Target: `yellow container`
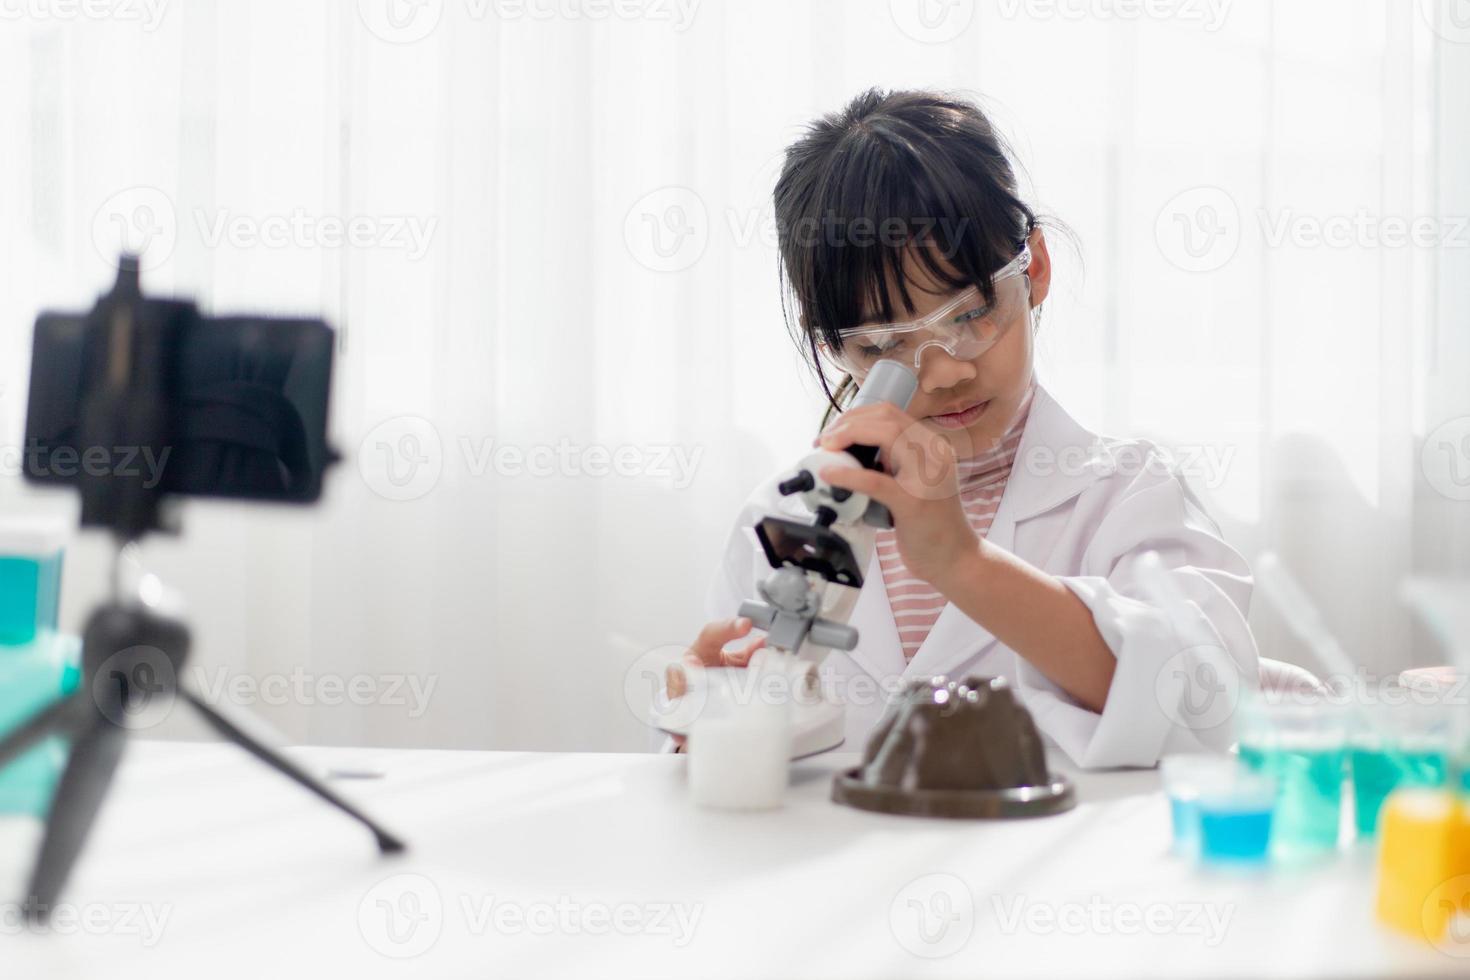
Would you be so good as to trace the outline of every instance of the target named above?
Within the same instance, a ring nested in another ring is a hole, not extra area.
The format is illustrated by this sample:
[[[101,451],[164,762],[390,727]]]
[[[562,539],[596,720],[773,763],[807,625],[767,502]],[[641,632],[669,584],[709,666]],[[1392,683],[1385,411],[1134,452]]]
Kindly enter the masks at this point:
[[[1377,918],[1397,931],[1438,945],[1453,941],[1457,952],[1470,952],[1457,929],[1453,936],[1447,933],[1452,917],[1462,913],[1470,917],[1470,807],[1463,796],[1448,791],[1406,788],[1390,795],[1381,815]]]

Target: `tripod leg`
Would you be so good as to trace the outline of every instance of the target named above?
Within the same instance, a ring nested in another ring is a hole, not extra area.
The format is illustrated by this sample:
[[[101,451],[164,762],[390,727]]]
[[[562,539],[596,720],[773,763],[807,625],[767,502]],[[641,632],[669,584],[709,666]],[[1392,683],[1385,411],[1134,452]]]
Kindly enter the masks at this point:
[[[125,744],[126,733],[98,713],[93,717],[90,727],[74,740],[69,759],[52,801],[44,839],[24,908],[26,918],[43,923],[49,916],[91,829],[114,774]]]
[[[183,695],[215,730],[229,740],[326,801],[359,821],[372,831],[382,853],[396,853],[407,849],[403,842],[379,826],[363,812],[325,786],[285,756],[256,741],[192,692],[180,689]]]
[[[44,737],[51,735],[72,736],[70,714],[76,706],[76,698],[86,696],[81,692],[69,696],[42,709],[0,742],[0,770]]]

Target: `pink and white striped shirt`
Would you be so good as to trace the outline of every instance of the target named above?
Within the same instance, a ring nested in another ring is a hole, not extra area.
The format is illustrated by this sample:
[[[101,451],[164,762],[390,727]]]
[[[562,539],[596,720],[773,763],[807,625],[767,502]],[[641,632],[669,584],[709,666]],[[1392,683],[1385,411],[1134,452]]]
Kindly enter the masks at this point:
[[[1016,456],[1035,390],[1034,380],[1007,430],[996,447],[973,457],[956,461],[961,502],[970,524],[981,538],[987,535],[996,513]],[[893,530],[882,530],[876,534],[876,544],[883,578],[906,661],[911,660],[929,633],[948,600],[928,583],[908,572],[899,553]]]

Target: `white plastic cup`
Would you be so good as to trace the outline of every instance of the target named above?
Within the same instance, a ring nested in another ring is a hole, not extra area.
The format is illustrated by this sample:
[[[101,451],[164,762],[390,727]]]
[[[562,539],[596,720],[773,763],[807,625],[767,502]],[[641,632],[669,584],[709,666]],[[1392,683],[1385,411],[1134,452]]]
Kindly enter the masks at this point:
[[[741,810],[771,809],[782,806],[789,776],[790,732],[784,721],[769,712],[752,712],[756,717],[700,718],[691,728],[688,739],[688,776],[692,798],[697,805],[711,808]]]

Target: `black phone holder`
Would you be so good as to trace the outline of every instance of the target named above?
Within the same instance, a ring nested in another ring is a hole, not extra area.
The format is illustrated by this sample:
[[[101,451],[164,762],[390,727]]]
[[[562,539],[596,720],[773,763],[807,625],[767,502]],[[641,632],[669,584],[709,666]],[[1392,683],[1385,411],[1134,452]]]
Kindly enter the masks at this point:
[[[93,611],[83,632],[83,681],[76,692],[38,712],[0,742],[0,769],[49,735],[69,740],[69,757],[49,808],[43,841],[22,907],[28,920],[44,923],[49,917],[92,828],[123,752],[131,720],[147,698],[176,698],[190,705],[216,733],[369,828],[382,854],[404,851],[401,841],[280,752],[256,740],[179,681],[190,648],[187,624],[150,606],[139,595],[125,595],[120,573],[114,575],[113,597]],[[86,323],[91,344],[77,434],[80,446],[169,448],[182,429],[180,400],[170,381],[180,332],[194,306],[142,297],[137,258],[123,257],[114,289],[101,298]],[[84,525],[110,528],[118,550],[160,527],[160,505],[167,492],[164,483],[145,480],[130,472],[92,472],[80,477]],[[32,407],[39,397],[33,372]]]

